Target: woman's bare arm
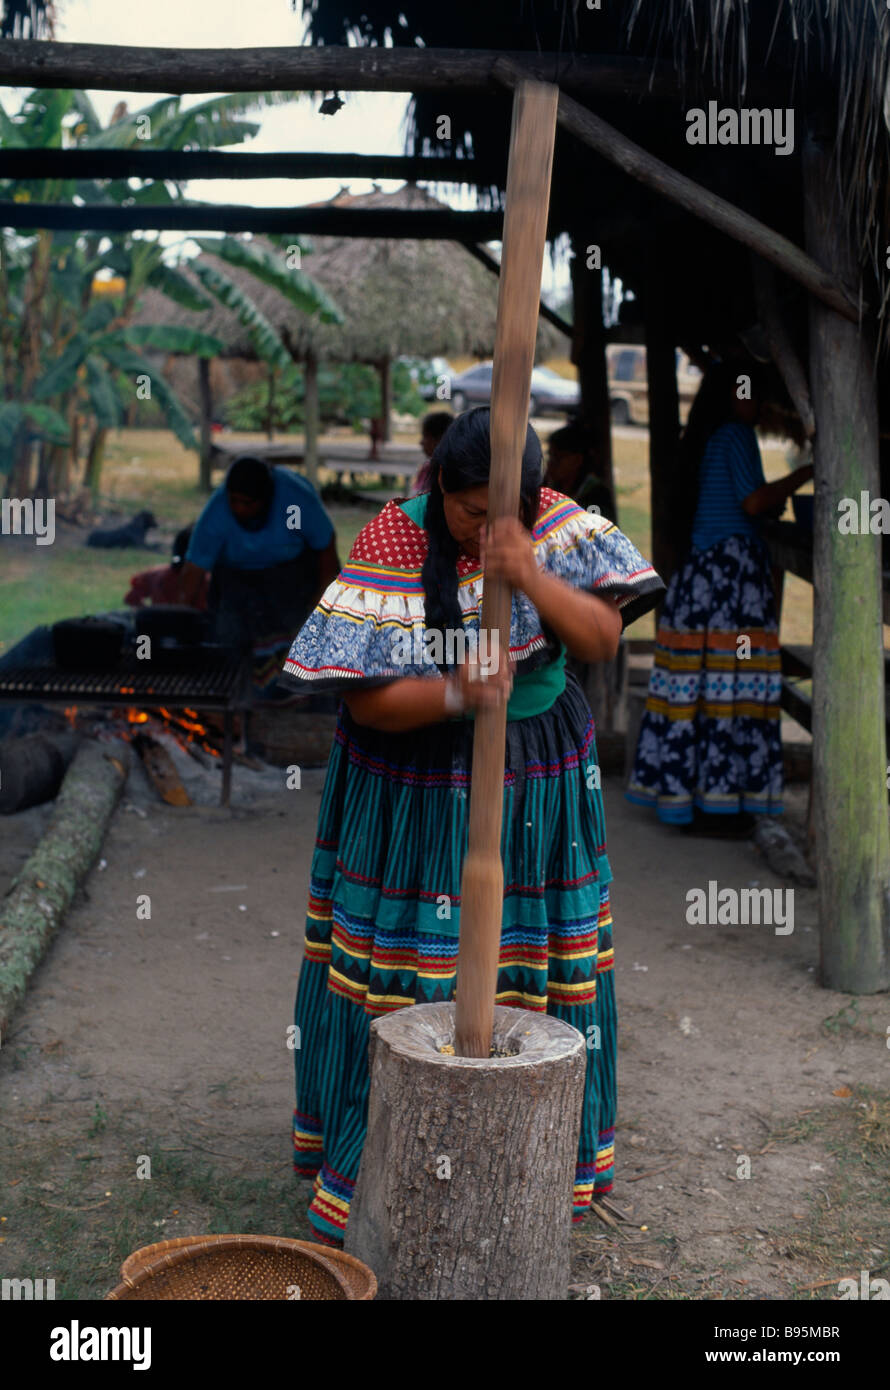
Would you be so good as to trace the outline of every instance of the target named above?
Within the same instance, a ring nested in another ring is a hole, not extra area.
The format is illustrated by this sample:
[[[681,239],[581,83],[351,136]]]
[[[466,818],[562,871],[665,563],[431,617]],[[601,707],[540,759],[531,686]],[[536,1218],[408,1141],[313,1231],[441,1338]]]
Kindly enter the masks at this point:
[[[555,576],[539,569],[537,577],[525,591],[541,617],[566,646],[570,654],[580,660],[593,662],[613,659],[617,653],[622,627],[620,610],[614,599],[598,596],[576,588]]]
[[[814,472],[813,465],[805,465],[793,471],[786,477],[764,485],[744,498],[741,505],[746,513],[753,516],[762,514],[783,507],[787,499],[812,477]]]
[[[376,689],[360,691],[344,697],[350,713],[357,723],[386,732],[408,731],[441,722],[453,716],[455,708],[448,698],[449,687],[453,697],[459,695],[465,709],[476,709],[497,704],[508,699],[512,685],[512,663],[503,663],[485,679],[477,679],[479,669],[475,662],[464,662],[455,673],[444,679],[408,677]]]

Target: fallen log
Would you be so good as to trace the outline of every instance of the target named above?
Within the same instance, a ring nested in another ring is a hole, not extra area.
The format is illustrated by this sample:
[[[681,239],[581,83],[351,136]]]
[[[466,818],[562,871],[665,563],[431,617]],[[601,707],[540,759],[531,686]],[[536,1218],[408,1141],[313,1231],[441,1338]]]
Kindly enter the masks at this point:
[[[12,1014],[23,998],[29,978],[44,955],[75,894],[99,852],[110,817],[125,785],[130,763],[130,751],[120,739],[110,743],[90,739],[81,745],[66,775],[47,830],[0,905],[0,1041],[4,1040]]]
[[[53,799],[61,786],[65,773],[73,758],[80,741],[80,734],[70,731],[56,734],[39,732],[16,738],[7,738],[0,742],[0,814],[11,814]]]

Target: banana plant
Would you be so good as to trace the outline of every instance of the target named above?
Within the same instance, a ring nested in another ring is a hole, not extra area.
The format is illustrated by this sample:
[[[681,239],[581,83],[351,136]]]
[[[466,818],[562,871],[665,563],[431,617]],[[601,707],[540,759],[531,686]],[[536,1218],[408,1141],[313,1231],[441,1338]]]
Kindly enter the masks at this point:
[[[196,447],[184,407],[139,348],[212,354],[208,335],[156,325],[148,335],[127,329],[143,291],[151,287],[190,310],[207,310],[214,298],[228,305],[248,327],[260,357],[283,366],[291,360],[279,336],[245,291],[218,268],[192,266],[208,295],[170,261],[158,237],[39,232],[0,241],[0,375],[5,401],[21,407],[0,417],[0,457],[17,457],[21,479],[27,478],[31,436],[42,431],[47,444],[59,444],[62,421],[77,423],[79,408],[86,408],[95,422],[89,451],[91,481],[96,487],[104,433],[122,420],[124,376],[148,374],[176,437]],[[14,116],[0,106],[0,145],[21,148],[126,148],[205,149],[241,143],[258,132],[258,124],[244,118],[266,107],[294,100],[299,94],[288,92],[227,94],[184,109],[181,96],[165,97],[133,112],[118,107],[109,125],[103,126],[87,93],[79,90],[38,90],[27,94]],[[170,179],[139,185],[137,180],[52,180],[0,180],[0,192],[22,202],[83,201],[134,204],[182,201],[182,184]],[[336,306],[302,271],[290,272],[268,252],[228,237],[205,246],[221,259],[280,289],[302,312],[341,322]],[[94,299],[94,281],[101,270],[123,278],[124,294],[113,300]],[[16,436],[4,451],[4,440],[15,421]],[[286,241],[308,251],[309,243],[293,236]]]

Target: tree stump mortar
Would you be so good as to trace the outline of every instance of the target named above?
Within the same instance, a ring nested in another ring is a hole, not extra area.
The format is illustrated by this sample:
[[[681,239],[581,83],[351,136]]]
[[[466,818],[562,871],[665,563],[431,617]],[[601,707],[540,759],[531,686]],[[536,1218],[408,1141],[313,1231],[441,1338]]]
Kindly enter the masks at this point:
[[[371,1079],[368,1132],[346,1230],[345,1248],[375,1270],[381,1298],[401,1300],[550,1300],[567,1298],[572,1201],[586,1066],[586,1041],[575,1028],[549,1016],[515,1008],[495,1008],[494,1049],[511,1054],[479,1059],[458,1057],[439,1050],[455,1041],[454,1003],[408,1006],[375,1021],[371,1028],[370,1055]]]

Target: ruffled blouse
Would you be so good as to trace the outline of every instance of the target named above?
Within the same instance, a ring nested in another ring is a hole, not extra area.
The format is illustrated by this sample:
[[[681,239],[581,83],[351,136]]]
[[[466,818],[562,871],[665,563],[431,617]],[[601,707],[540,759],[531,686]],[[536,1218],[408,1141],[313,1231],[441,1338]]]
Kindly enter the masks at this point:
[[[442,677],[435,659],[443,654],[425,642],[425,598],[421,573],[429,545],[422,521],[427,496],[392,500],[361,530],[345,564],[295,638],[282,673],[287,684],[312,692],[369,688],[408,676]],[[532,539],[537,565],[576,588],[616,599],[624,627],[654,606],[665,587],[660,577],[616,525],[598,513],[588,512],[564,494],[542,486]],[[513,591],[509,654],[516,663],[516,674],[537,669],[557,657],[561,646],[545,633],[538,612],[523,592]],[[480,561],[461,552],[457,561],[458,599],[468,644],[478,641],[483,583]]]

